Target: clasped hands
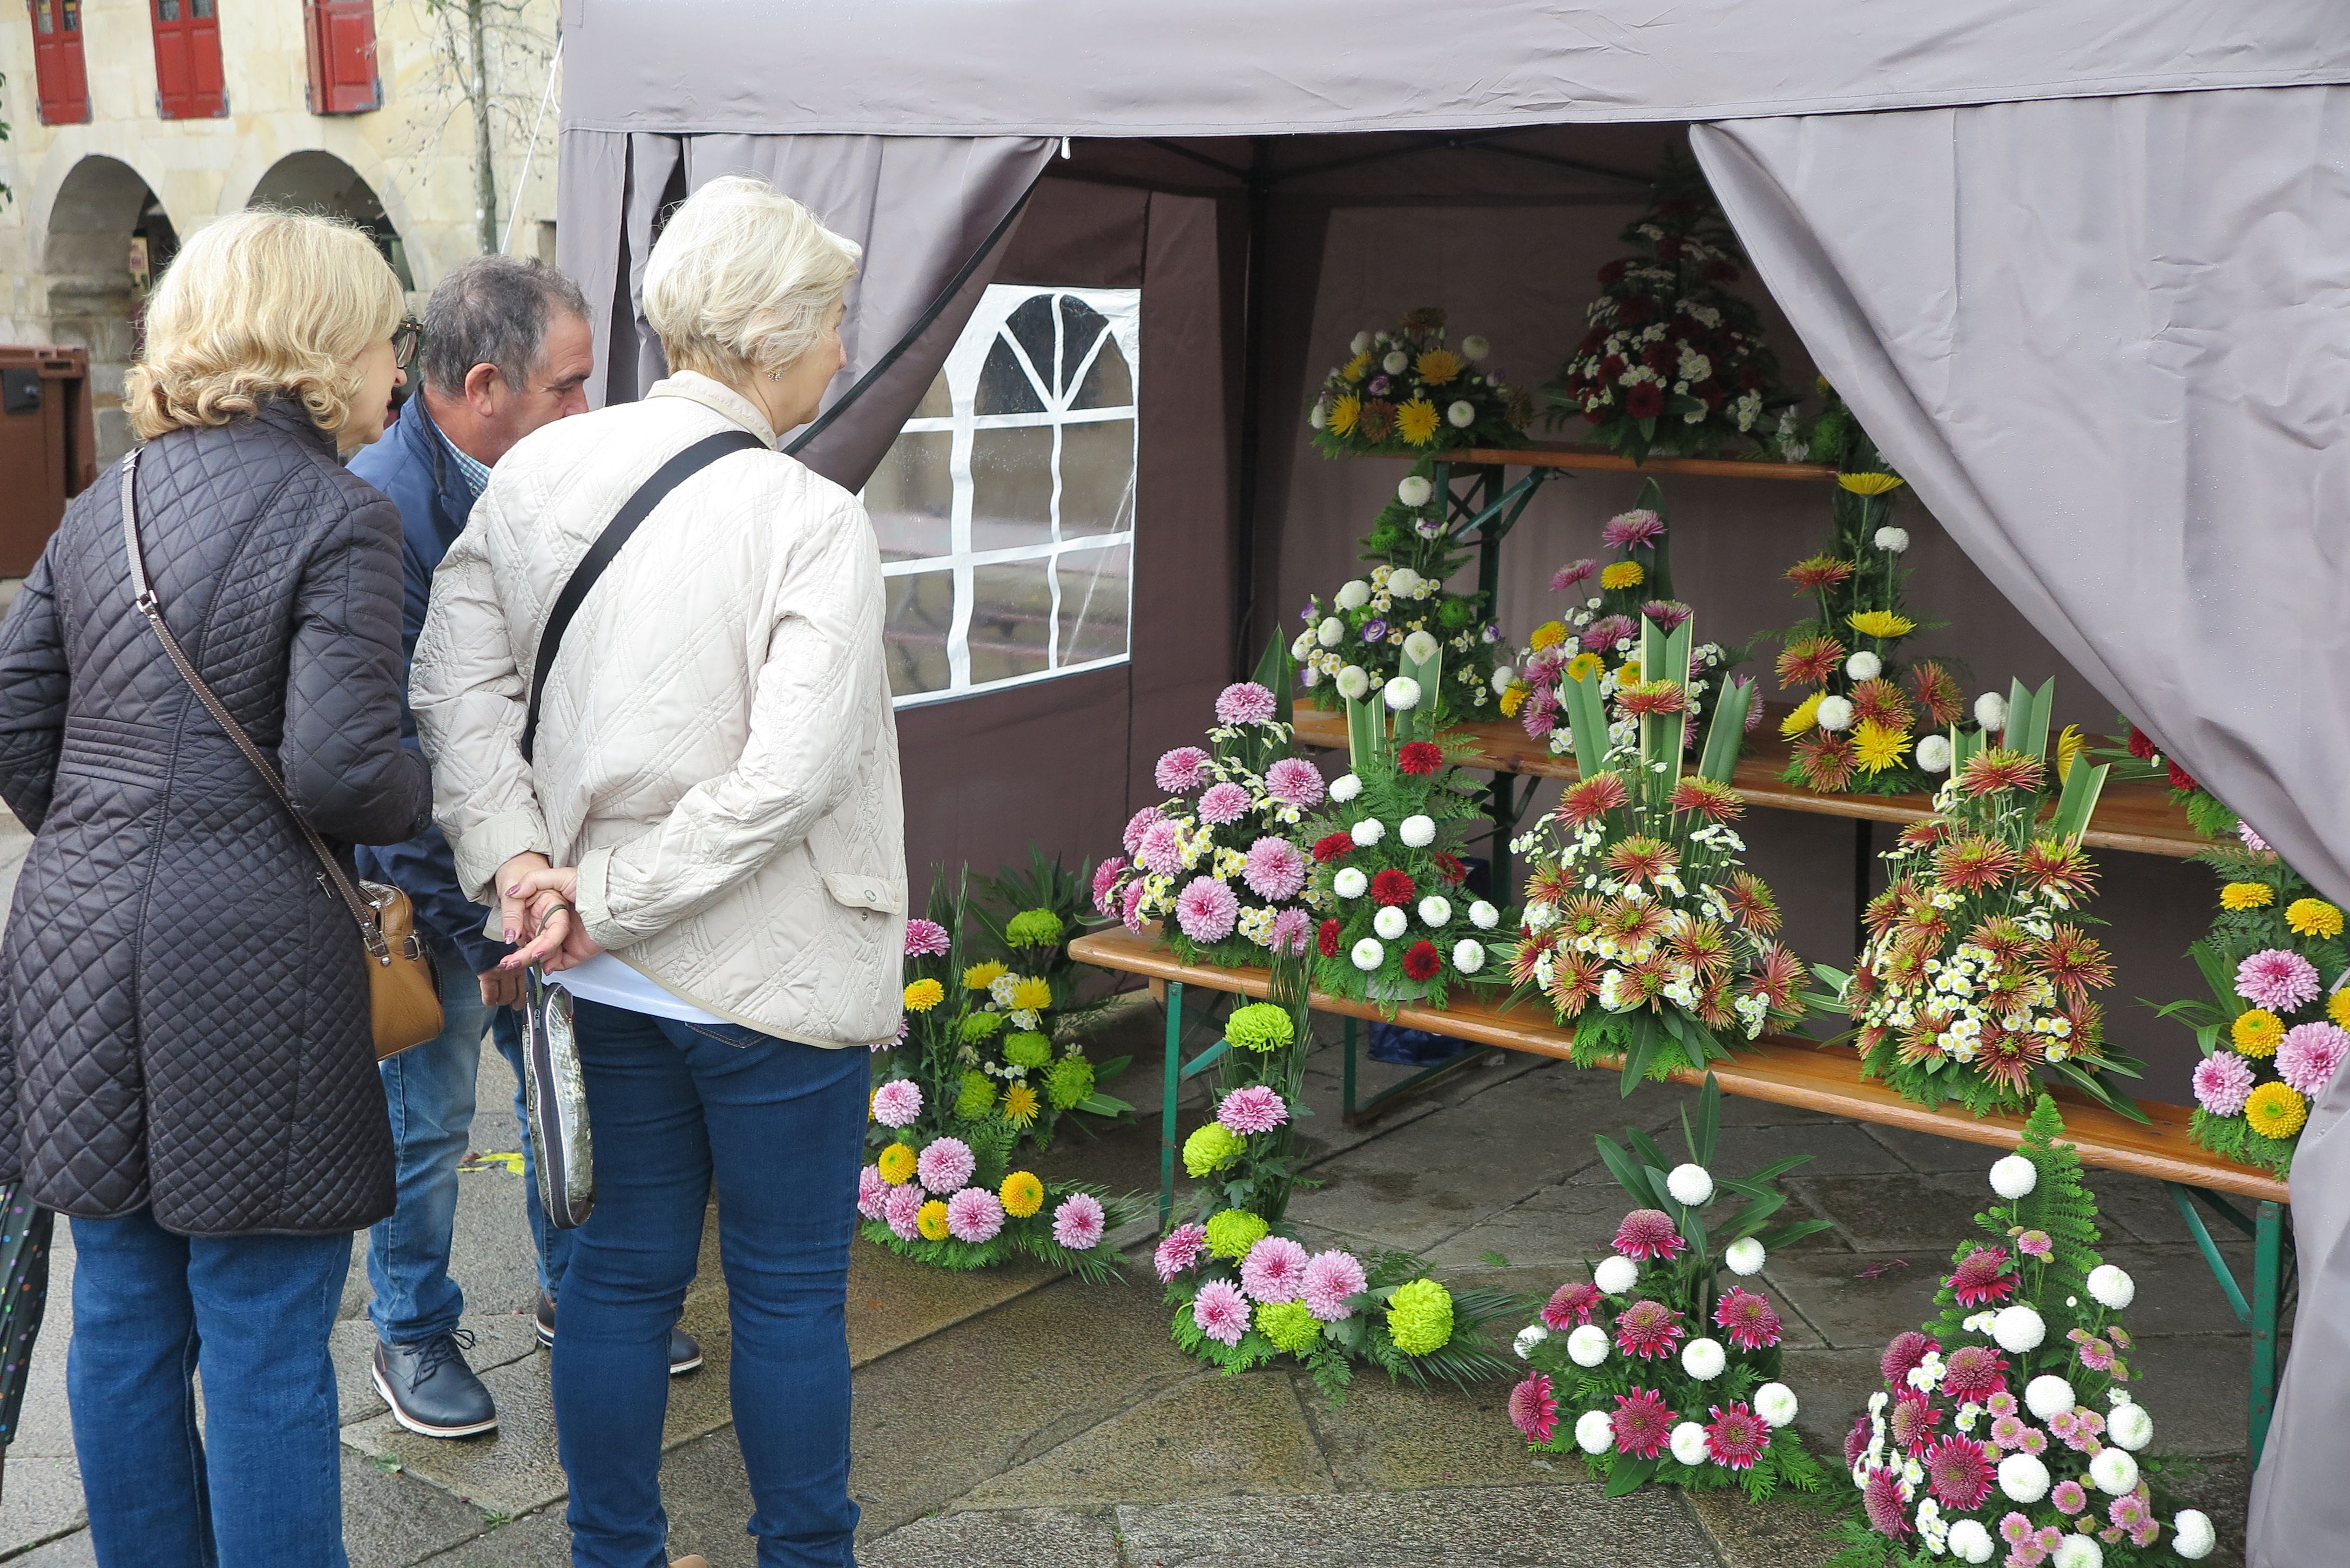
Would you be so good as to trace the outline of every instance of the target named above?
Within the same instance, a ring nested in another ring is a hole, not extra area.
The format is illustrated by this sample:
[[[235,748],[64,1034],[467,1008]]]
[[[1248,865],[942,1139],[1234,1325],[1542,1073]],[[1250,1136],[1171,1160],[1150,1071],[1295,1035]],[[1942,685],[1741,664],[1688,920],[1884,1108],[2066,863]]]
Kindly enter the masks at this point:
[[[588,936],[573,903],[577,881],[577,867],[554,867],[545,855],[527,851],[505,861],[497,871],[496,883],[504,940],[516,950],[501,962],[496,974],[518,983],[524,971],[535,964],[551,973],[572,968],[605,950]],[[492,977],[484,976],[484,996],[488,996]]]

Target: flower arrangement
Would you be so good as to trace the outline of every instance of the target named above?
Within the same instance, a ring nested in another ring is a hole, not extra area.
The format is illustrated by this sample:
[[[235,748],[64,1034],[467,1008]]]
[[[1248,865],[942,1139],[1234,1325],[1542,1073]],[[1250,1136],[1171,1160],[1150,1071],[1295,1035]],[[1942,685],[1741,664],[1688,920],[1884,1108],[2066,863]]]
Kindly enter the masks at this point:
[[[1609,262],[1598,271],[1602,292],[1586,309],[1587,332],[1544,392],[1554,424],[1578,415],[1590,422],[1599,441],[1638,462],[1652,453],[1686,455],[1712,452],[1726,442],[1758,441],[1766,416],[1793,401],[1776,383],[1776,368],[1755,308],[1727,288],[1740,278],[1743,252],[1692,160],[1677,151],[1669,153],[1657,182],[1658,202],[1651,212],[1627,227],[1619,237],[1645,253]]]
[[[1493,677],[1495,650],[1503,639],[1484,595],[1455,593],[1445,585],[1468,558],[1459,545],[1458,526],[1447,519],[1448,499],[1433,482],[1433,460],[1423,459],[1399,482],[1396,496],[1376,519],[1360,558],[1378,563],[1367,576],[1351,579],[1336,589],[1326,609],[1319,595],[1310,597],[1300,617],[1306,623],[1289,649],[1303,685],[1308,689],[1356,685],[1347,670],[1358,670],[1367,691],[1378,691],[1402,669],[1406,648],[1436,645],[1446,650],[1449,680],[1433,691],[1440,720],[1475,719],[1494,711],[1500,700]]]
[[[1560,618],[1542,624],[1516,654],[1517,663],[1494,671],[1502,714],[1517,719],[1531,738],[1546,740],[1555,755],[1574,755],[1574,729],[1563,722],[1565,681],[1593,672],[1598,674],[1610,744],[1632,745],[1638,721],[1616,705],[1618,691],[1640,682],[1639,628],[1644,619],[1654,620],[1670,631],[1690,617],[1690,607],[1673,598],[1662,489],[1653,478],[1644,484],[1632,509],[1607,520],[1601,541],[1617,557],[1604,566],[1586,558],[1563,565],[1550,580],[1553,593],[1580,593],[1596,588]],[[1701,716],[1708,690],[1733,660],[1717,643],[1695,646],[1688,693],[1690,717]],[[1760,719],[1760,709],[1749,708],[1749,727]]]
[[[1591,1268],[1591,1281],[1563,1284],[1516,1337],[1515,1351],[1531,1367],[1509,1397],[1510,1418],[1535,1452],[1579,1451],[1609,1496],[1622,1495],[1651,1480],[1702,1491],[1737,1486],[1759,1501],[1783,1487],[1815,1491],[1826,1479],[1792,1426],[1799,1400],[1780,1378],[1783,1323],[1770,1297],[1750,1285],[1770,1252],[1827,1228],[1826,1220],[1770,1223],[1785,1200],[1775,1181],[1811,1157],[1792,1156],[1744,1179],[1716,1178],[1711,1170],[1720,1115],[1720,1085],[1708,1074],[1693,1124],[1685,1107],[1681,1125],[1689,1159],[1673,1167],[1645,1131],[1627,1127],[1623,1146],[1604,1137],[1596,1140],[1603,1159],[1637,1206],[1619,1225],[1612,1254]],[[1710,1227],[1702,1216],[1710,1207],[1735,1198],[1744,1202]]]
[[[1442,448],[1468,446],[1508,447],[1526,444],[1523,430],[1534,413],[1531,397],[1482,367],[1491,352],[1486,338],[1471,334],[1456,351],[1447,346],[1447,317],[1440,308],[1412,310],[1392,332],[1358,332],[1348,345],[1349,358],[1327,374],[1307,415],[1315,443],[1326,455],[1415,455]]]
[[[870,1116],[886,1137],[860,1174],[858,1208],[865,1238],[903,1256],[951,1271],[977,1271],[1023,1253],[1091,1282],[1117,1276],[1121,1260],[1107,1241],[1107,1233],[1144,1215],[1146,1205],[1087,1184],[1045,1180],[1013,1164],[1018,1131],[1001,1118],[966,1125],[967,1137],[946,1133],[925,1137],[916,1130],[926,1104],[914,1080],[896,1077],[875,1090]]]
[[[1889,885],[1865,909],[1867,940],[1849,977],[1823,965],[1815,972],[1833,988],[1814,1000],[1851,1018],[1865,1075],[1881,1078],[1908,1099],[1933,1107],[1953,1098],[1976,1114],[2028,1108],[2036,1081],[2046,1075],[2067,1081],[2121,1114],[2144,1118],[2107,1075],[2140,1076],[2139,1064],[2107,1045],[2097,992],[2112,981],[2106,949],[2082,928],[2097,873],[2080,843],[2105,783],[2106,769],[2048,745],[2053,680],[2033,693],[2015,681],[2008,700],[1981,711],[1999,734],[1952,731],[1952,774],[1935,796],[1936,817],[1905,828],[1883,857]]]
[[[1361,1258],[1338,1248],[1312,1253],[1282,1221],[1295,1174],[1294,1123],[1309,1113],[1301,1096],[1305,1054],[1310,1040],[1306,967],[1300,960],[1284,956],[1274,961],[1270,1001],[1236,1007],[1227,1019],[1223,1051],[1216,1058],[1216,1115],[1187,1137],[1181,1153],[1187,1172],[1206,1184],[1195,1212],[1159,1241],[1153,1265],[1173,1309],[1170,1334],[1183,1351],[1233,1375],[1288,1355],[1305,1366],[1333,1405],[1342,1402],[1358,1360],[1422,1386],[1433,1378],[1460,1385],[1507,1376],[1507,1364],[1486,1345],[1483,1329],[1514,1305],[1509,1293],[1488,1289],[1452,1292],[1431,1277],[1420,1260],[1398,1251]]]
[[[1316,982],[1326,993],[1381,1002],[1390,1014],[1406,1000],[1441,1007],[1452,985],[1496,978],[1487,950],[1501,911],[1465,892],[1466,867],[1451,850],[1481,818],[1471,781],[1455,765],[1466,742],[1437,742],[1433,691],[1441,677],[1441,651],[1430,648],[1423,663],[1406,656],[1405,673],[1388,682],[1382,695],[1347,698],[1351,771],[1332,782],[1324,809],[1308,822],[1315,900],[1325,912],[1315,935]]]
[[[1781,920],[1766,884],[1742,867],[1743,843],[1731,826],[1745,806],[1729,784],[1752,688],[1733,685],[1717,704],[1695,772],[1684,764],[1692,627],[1643,618],[1640,681],[1618,691],[1617,707],[1638,723],[1629,744],[1617,743],[1602,722],[1599,677],[1588,670],[1563,685],[1580,776],[1547,819],[1512,846],[1531,859],[1520,936],[1509,957],[1514,983],[1542,992],[1574,1032],[1572,1058],[1582,1066],[1620,1057],[1626,1096],[1645,1077],[1659,1079],[1728,1056],[1727,1037],[1756,1038],[1766,1025],[1801,1018],[1802,962],[1773,940]]]
[[[2095,755],[2112,764],[2116,782],[2159,782],[2168,788],[2172,800],[2185,812],[2193,829],[2209,839],[2225,840],[2238,832],[2241,821],[2233,811],[2207,790],[2176,759],[2165,756],[2151,738],[2125,717],[2116,718],[2126,732],[2110,738],[2107,746],[2096,749]]]
[[[2096,1206],[2052,1099],[2040,1096],[2016,1152],[1991,1164],[1990,1180],[1999,1201],[1977,1217],[1986,1239],[1960,1245],[1938,1295],[1939,1319],[1896,1337],[1881,1357],[1885,1381],[1846,1437],[1845,1458],[1865,1516],[1841,1525],[1846,1545],[1830,1568],[1921,1568],[1945,1561],[2028,1568],[2132,1568],[2203,1559],[2217,1544],[2210,1518],[2167,1495],[2178,1467],[2149,1452],[2155,1423],[2131,1393],[2133,1338],[2117,1315],[2136,1296],[2131,1276],[2097,1257]]]
[[[2203,1147],[2285,1177],[2311,1107],[2350,1052],[2350,990],[2338,990],[2350,961],[2344,940],[2345,916],[2240,823],[2240,838],[2214,846],[2197,857],[2220,876],[2219,906],[2210,934],[2189,948],[2212,995],[2173,1002],[2157,1011],[2192,1028],[2204,1056],[2191,1078],[2198,1108],[2190,1115],[2190,1134]]]
[[[1233,684],[1219,695],[1209,749],[1187,745],[1166,753],[1156,764],[1155,781],[1171,798],[1137,813],[1123,830],[1124,857],[1106,857],[1094,873],[1092,890],[1097,909],[1139,933],[1149,920],[1161,920],[1163,940],[1185,961],[1243,967],[1306,950],[1316,917],[1309,859],[1295,841],[1297,826],[1326,799],[1326,784],[1312,761],[1290,755],[1290,701],[1286,649],[1278,644],[1269,649],[1258,680]]]

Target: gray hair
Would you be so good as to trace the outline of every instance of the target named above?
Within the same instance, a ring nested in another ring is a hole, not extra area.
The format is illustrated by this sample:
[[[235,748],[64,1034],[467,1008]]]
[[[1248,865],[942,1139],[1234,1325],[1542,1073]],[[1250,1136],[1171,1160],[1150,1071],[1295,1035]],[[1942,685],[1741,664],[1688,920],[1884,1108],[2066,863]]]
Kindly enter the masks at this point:
[[[488,254],[465,260],[449,272],[432,290],[424,313],[421,368],[425,384],[446,395],[460,392],[472,368],[484,362],[494,366],[512,388],[524,389],[539,359],[549,320],[557,308],[586,319],[589,310],[581,290],[565,274],[537,259]]]

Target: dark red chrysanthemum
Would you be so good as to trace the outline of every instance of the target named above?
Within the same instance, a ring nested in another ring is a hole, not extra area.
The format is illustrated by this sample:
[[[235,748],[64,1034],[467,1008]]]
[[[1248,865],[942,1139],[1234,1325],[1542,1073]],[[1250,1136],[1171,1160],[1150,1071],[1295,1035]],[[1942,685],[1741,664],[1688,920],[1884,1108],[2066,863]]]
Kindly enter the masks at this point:
[[[1733,1403],[1727,1407],[1712,1407],[1709,1412],[1715,1419],[1705,1427],[1708,1455],[1717,1463],[1733,1470],[1752,1469],[1771,1442],[1771,1428],[1744,1403]]]
[[[2174,760],[2167,763],[2167,775],[2169,785],[2173,790],[2184,793],[2193,793],[2199,789],[2199,782]]]
[[[1782,1321],[1766,1297],[1741,1287],[1733,1287],[1723,1294],[1715,1307],[1714,1321],[1738,1348],[1751,1350],[1764,1349],[1779,1345],[1783,1331]]]
[[[1590,1323],[1604,1300],[1596,1284],[1586,1282],[1572,1282],[1561,1286],[1541,1311],[1542,1321],[1550,1330],[1564,1332]]]
[[[1414,981],[1424,981],[1434,978],[1441,967],[1441,959],[1434,946],[1423,939],[1407,950],[1402,961],[1402,967],[1407,976]]]
[[[1399,748],[1397,758],[1399,768],[1405,774],[1416,775],[1432,774],[1441,769],[1444,763],[1443,753],[1440,747],[1428,742],[1411,742]]]
[[[1468,874],[1466,866],[1456,857],[1447,852],[1438,852],[1433,857],[1440,876],[1449,884],[1457,886],[1465,881]]]
[[[1537,1370],[1513,1389],[1508,1402],[1510,1418],[1527,1440],[1537,1445],[1551,1442],[1556,1424],[1557,1407],[1550,1378]]]
[[[1678,1256],[1686,1244],[1670,1217],[1659,1210],[1642,1209],[1627,1213],[1612,1243],[1616,1251],[1627,1257],[1641,1262],[1669,1260]]]
[[[1919,1458],[1932,1441],[1942,1413],[1924,1393],[1913,1390],[1900,1394],[1893,1403],[1887,1418],[1889,1437],[1895,1445],[1911,1458]]]
[[[1390,867],[1378,872],[1370,880],[1369,890],[1373,902],[1384,906],[1403,906],[1411,903],[1416,896],[1416,885],[1409,874],[1399,868]]]
[[[1318,929],[1316,941],[1317,950],[1324,958],[1336,958],[1338,954],[1342,930],[1341,921],[1334,918],[1325,919]]]
[[[1940,1438],[1926,1450],[1922,1459],[1928,1486],[1936,1500],[1947,1509],[1964,1511],[1976,1508],[1990,1492],[1996,1467],[1983,1445],[1969,1438],[1955,1434]]]
[[[1626,1355],[1650,1361],[1670,1355],[1686,1333],[1675,1311],[1660,1302],[1641,1299],[1617,1314],[1616,1339],[1618,1349]]]
[[[1982,1403],[2006,1388],[2007,1360],[1990,1345],[1968,1345],[1956,1349],[1947,1357],[1942,1389],[1947,1397],[1962,1402]]]
[[[2158,749],[2151,738],[2133,724],[2130,729],[2126,747],[2129,755],[2137,760],[2150,762],[2159,754]]]
[[[1350,852],[1356,846],[1352,838],[1348,833],[1332,833],[1316,841],[1312,849],[1313,857],[1318,862],[1327,863]]]
[[[1857,1415],[1845,1440],[1844,1449],[1846,1465],[1848,1469],[1858,1465],[1863,1457],[1867,1451],[1874,1438],[1874,1431],[1871,1418],[1867,1412],[1864,1411]]]
[[[1640,1459],[1654,1459],[1666,1447],[1678,1414],[1665,1405],[1658,1394],[1650,1390],[1635,1388],[1631,1394],[1616,1396],[1617,1408],[1610,1420],[1617,1451]]]
[[[1877,1532],[1889,1538],[1898,1539],[1909,1533],[1911,1526],[1900,1492],[1900,1479],[1892,1469],[1876,1469],[1869,1471],[1863,1490],[1863,1499],[1870,1528]]]
[[[2018,1281],[2005,1271],[2010,1259],[2005,1248],[1976,1246],[1957,1264],[1949,1282],[1960,1305],[1971,1309],[2005,1301],[2016,1289]]]
[[[1657,419],[1664,410],[1666,399],[1663,388],[1657,383],[1645,381],[1627,389],[1625,396],[1626,413],[1635,420]]]
[[[1908,1330],[1896,1336],[1881,1356],[1880,1368],[1887,1383],[1898,1386],[1903,1383],[1908,1374],[1921,1363],[1927,1354],[1939,1352],[1939,1343],[1919,1331]]]

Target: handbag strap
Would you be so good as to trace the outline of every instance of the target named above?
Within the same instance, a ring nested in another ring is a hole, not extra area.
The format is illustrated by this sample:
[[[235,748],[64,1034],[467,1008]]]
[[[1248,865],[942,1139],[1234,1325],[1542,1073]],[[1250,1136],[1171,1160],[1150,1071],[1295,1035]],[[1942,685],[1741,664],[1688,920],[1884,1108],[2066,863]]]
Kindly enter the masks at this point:
[[[390,962],[389,944],[381,929],[380,911],[363,897],[341,867],[325,841],[296,807],[279,773],[203,680],[166,622],[146,572],[137,528],[134,479],[140,451],[134,450],[123,461],[120,478],[121,525],[137,606],[153,630],[170,659],[189,688],[265,783],[306,839],[324,871],[319,880],[340,897],[357,924],[369,953],[380,962]]]
[[[583,556],[556,597],[538,642],[520,751],[526,763],[533,760],[542,700],[564,633],[593,586],[645,518],[680,483],[732,452],[766,448],[766,442],[745,430],[734,429],[704,438],[683,449],[651,474],[627,500]]]

